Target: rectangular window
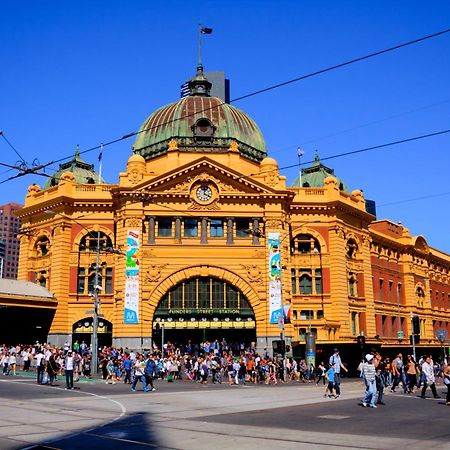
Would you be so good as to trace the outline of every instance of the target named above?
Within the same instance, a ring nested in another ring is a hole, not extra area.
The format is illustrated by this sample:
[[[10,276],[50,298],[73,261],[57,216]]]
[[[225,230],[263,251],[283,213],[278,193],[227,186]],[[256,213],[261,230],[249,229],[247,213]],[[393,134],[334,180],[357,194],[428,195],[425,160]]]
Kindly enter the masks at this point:
[[[227,284],[226,289],[226,296],[227,296],[226,300],[226,304],[227,308],[238,308],[238,291],[232,286]]]
[[[224,282],[219,280],[212,280],[212,308],[217,308],[221,309],[224,308]]]
[[[295,269],[291,269],[291,290],[293,295],[295,295],[297,293],[296,280],[296,271]]]
[[[323,293],[322,278],[322,270],[320,269],[315,269],[315,293],[319,295]]]
[[[105,280],[106,278],[105,287],[105,294],[112,294],[113,292],[113,269],[111,268],[106,268],[106,275]]]
[[[387,317],[383,315],[381,321],[382,326],[381,330],[382,336],[386,336],[387,328]]]
[[[379,300],[382,301],[383,301],[383,279],[380,278],[379,283]]]
[[[184,284],[184,307],[187,308],[195,308],[196,306],[196,281],[195,279],[193,280],[185,281]]]
[[[239,238],[245,238],[249,237],[249,219],[243,218],[237,218],[236,220],[235,218],[236,237]]]
[[[197,237],[198,235],[198,220],[196,219],[184,219],[184,237]]]
[[[199,279],[198,282],[198,306],[199,308],[208,309],[211,307],[210,302],[210,279]]]
[[[221,219],[211,219],[210,224],[210,237],[223,237],[224,235],[224,229],[223,220]]]
[[[398,303],[402,303],[402,284],[400,283],[398,283],[397,288],[397,301]]]
[[[301,310],[300,315],[300,320],[313,320],[314,316],[313,311],[311,310]]]
[[[312,287],[311,270],[307,270],[300,269],[299,284],[299,288],[300,294],[303,294],[308,295],[312,294]]]
[[[389,302],[393,303],[393,281],[391,280],[389,280]]]
[[[182,308],[182,285],[180,284],[172,290],[170,292],[170,307],[173,308]]]
[[[318,310],[317,313],[317,319],[320,320],[324,318],[324,314],[323,310]]]
[[[77,293],[80,294],[84,294],[85,292],[85,278],[86,272],[85,268],[80,268],[82,267],[78,268],[78,282]]]
[[[158,218],[158,237],[171,237],[172,235],[172,218]]]
[[[357,323],[356,325],[357,314],[356,312],[352,312],[351,315],[351,322],[352,332],[353,336],[356,336],[357,332]]]
[[[301,341],[305,341],[306,339],[306,328],[300,328],[299,331],[299,340]]]

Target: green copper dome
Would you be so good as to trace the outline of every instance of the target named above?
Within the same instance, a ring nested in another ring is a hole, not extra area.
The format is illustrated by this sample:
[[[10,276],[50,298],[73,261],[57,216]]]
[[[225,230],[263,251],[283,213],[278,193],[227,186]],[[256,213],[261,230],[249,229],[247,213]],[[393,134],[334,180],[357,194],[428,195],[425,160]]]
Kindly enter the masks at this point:
[[[140,154],[147,160],[167,152],[169,141],[175,140],[180,151],[201,152],[228,152],[231,142],[236,141],[241,154],[252,160],[261,161],[267,154],[265,141],[256,123],[245,113],[237,108],[226,103],[221,98],[209,96],[209,91],[211,84],[206,79],[200,69],[195,77],[189,82],[190,94],[178,101],[162,107],[149,116],[140,129],[133,147],[134,153]]]
[[[332,176],[336,178],[340,190],[347,192],[349,192],[348,188],[342,180],[335,176],[334,170],[323,165],[320,160],[318,153],[316,151],[315,160],[311,166],[307,168],[301,169],[301,186],[300,185],[300,176],[295,179],[291,186],[291,187],[324,187],[324,181],[327,177]]]
[[[66,172],[72,172],[75,178],[75,182],[79,184],[95,184],[99,182],[99,175],[94,170],[94,165],[84,162],[80,157],[78,146],[77,147],[74,158],[70,161],[59,165],[59,169],[48,179],[44,185],[44,189],[46,189],[58,185],[62,174]],[[105,184],[103,177],[100,181],[101,184]]]

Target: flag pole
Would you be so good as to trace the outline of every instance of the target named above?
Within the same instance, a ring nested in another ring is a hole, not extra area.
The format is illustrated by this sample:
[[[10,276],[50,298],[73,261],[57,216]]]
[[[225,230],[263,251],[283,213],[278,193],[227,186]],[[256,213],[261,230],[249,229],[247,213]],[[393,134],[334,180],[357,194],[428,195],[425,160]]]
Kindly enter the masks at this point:
[[[202,26],[203,25],[199,24],[198,33],[198,61],[197,70],[202,69]]]

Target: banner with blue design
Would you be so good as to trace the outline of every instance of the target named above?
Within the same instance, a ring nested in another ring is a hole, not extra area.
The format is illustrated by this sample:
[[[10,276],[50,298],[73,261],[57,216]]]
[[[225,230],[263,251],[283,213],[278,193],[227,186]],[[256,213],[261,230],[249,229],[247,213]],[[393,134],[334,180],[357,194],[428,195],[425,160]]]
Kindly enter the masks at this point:
[[[280,233],[268,233],[269,261],[269,318],[269,322],[272,324],[276,324],[283,320],[282,296],[281,275],[280,241]]]
[[[135,324],[139,323],[139,284],[140,262],[140,230],[128,230],[127,234],[126,265],[125,289],[124,310],[124,324]]]

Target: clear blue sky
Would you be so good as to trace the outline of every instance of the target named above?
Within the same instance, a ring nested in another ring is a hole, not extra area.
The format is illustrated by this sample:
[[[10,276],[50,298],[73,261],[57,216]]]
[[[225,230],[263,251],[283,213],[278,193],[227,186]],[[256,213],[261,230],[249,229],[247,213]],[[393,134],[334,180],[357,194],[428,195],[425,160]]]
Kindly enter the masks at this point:
[[[353,58],[450,27],[450,2],[446,1],[228,1],[224,2],[148,1],[78,1],[74,2],[48,1],[3,1],[0,19],[1,67],[0,128],[29,164],[35,159],[42,163],[73,154],[76,144],[84,149],[137,130],[148,115],[158,107],[179,99],[179,85],[194,74],[197,54],[197,23],[214,28],[214,34],[204,37],[204,70],[223,70],[231,81],[232,98]],[[313,160],[316,148],[322,157],[450,128],[450,38],[449,34],[413,46],[235,103],[258,123],[266,139],[270,154],[283,166],[296,163],[298,145],[305,151],[303,161]],[[377,201],[379,217],[402,222],[414,235],[423,234],[430,245],[450,253],[450,240],[448,236],[450,187],[448,183],[450,134],[327,162],[351,189],[363,189],[366,197]],[[132,139],[106,148],[104,156],[104,176],[108,182],[117,182],[119,172],[123,171],[133,143]],[[28,185],[46,181],[38,176],[28,176],[0,185],[0,203],[23,201]],[[0,138],[0,162],[15,164],[18,158]],[[297,174],[297,169],[283,171],[291,183]],[[83,156],[88,162],[97,163],[97,152]],[[15,174],[0,168],[0,181]]]

